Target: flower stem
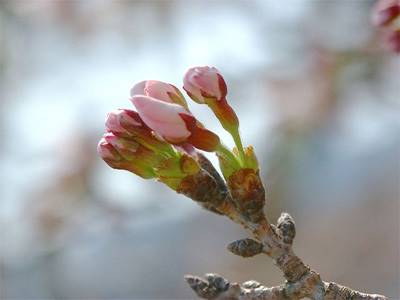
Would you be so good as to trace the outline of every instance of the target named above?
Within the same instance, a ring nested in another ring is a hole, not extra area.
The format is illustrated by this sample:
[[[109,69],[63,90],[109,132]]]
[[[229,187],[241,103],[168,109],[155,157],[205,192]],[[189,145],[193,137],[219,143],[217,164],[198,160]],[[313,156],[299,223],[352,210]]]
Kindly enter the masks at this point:
[[[236,146],[238,150],[239,156],[239,160],[241,164],[242,167],[247,165],[246,164],[245,155],[243,146],[239,132],[238,127],[236,127],[235,130],[232,131],[231,134],[234,140]]]
[[[223,155],[224,156],[232,163],[232,167],[238,168],[241,164],[240,163],[236,157],[224,144],[220,143],[217,148],[216,152]]]

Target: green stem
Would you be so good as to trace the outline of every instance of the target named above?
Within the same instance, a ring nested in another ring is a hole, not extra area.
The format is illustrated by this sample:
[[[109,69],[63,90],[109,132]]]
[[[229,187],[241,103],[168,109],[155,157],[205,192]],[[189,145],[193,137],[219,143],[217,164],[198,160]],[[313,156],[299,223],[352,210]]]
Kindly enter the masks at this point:
[[[231,161],[231,163],[235,165],[235,168],[238,168],[240,165],[240,163],[235,156],[224,144],[220,143],[217,148],[216,151],[218,153],[223,155]]]
[[[239,153],[239,158],[242,166],[245,166],[246,163],[244,150],[239,131],[237,126],[234,131],[231,132],[232,138],[233,136],[234,141]]]

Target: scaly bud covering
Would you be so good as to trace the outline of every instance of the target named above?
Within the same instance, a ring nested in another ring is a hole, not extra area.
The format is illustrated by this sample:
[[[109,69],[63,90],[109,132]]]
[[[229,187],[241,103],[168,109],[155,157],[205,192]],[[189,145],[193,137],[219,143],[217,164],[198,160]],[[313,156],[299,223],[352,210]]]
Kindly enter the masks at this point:
[[[277,226],[278,232],[279,232],[284,243],[288,244],[292,244],[296,234],[295,223],[292,217],[287,213],[283,212],[279,218],[277,222]]]
[[[181,92],[174,85],[159,81],[153,80],[146,80],[148,81],[143,81],[136,84],[131,90],[131,97],[142,95],[151,97],[165,102],[174,103],[184,107],[187,109],[187,104],[185,99]]]
[[[234,254],[239,256],[246,257],[251,257],[256,255],[262,253],[263,249],[263,244],[255,240],[248,238],[244,239],[237,240],[231,243],[227,246],[227,249]]]
[[[265,201],[265,191],[258,172],[250,168],[242,168],[232,174],[227,180],[228,186],[231,193],[232,199],[235,204],[238,211],[250,221],[256,223],[260,222],[264,217],[263,209]]]
[[[229,282],[224,278],[217,274],[206,274],[204,279],[200,277],[189,275],[185,275],[185,279],[190,286],[197,295],[199,297],[203,299],[215,299],[221,294],[228,291],[231,286]],[[223,297],[227,300],[228,298]]]

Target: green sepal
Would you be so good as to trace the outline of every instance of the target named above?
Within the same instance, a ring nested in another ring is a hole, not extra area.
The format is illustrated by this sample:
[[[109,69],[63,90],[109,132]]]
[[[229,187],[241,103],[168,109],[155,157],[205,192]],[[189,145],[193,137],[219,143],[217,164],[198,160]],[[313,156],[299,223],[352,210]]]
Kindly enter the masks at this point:
[[[258,160],[254,152],[254,148],[251,146],[249,146],[245,148],[245,164],[247,168],[251,168],[256,171],[260,170],[259,169],[259,165]]]
[[[154,168],[155,173],[160,180],[170,186],[170,180],[175,187],[175,183],[178,179],[182,179],[188,175],[192,175],[196,173],[201,169],[197,161],[192,157],[184,153],[178,153],[177,151],[177,156],[165,159],[159,162]]]
[[[181,177],[184,175],[182,170],[181,168],[180,159],[175,157],[171,157],[173,158],[164,159],[157,164],[158,165],[154,167],[154,169],[156,173],[159,177]]]
[[[181,165],[181,168],[182,172],[186,175],[192,175],[198,172],[199,172],[200,168],[199,163],[192,157],[186,154],[183,154],[180,161]]]
[[[219,161],[219,165],[223,175],[225,179],[229,178],[231,174],[233,174],[239,168],[237,165],[233,165],[229,159],[224,155],[220,153],[217,153],[217,156]]]
[[[252,146],[247,146],[249,147],[245,147],[244,152],[244,163],[243,161],[244,168],[250,168],[256,171],[259,169],[259,166],[257,158],[254,152],[254,150]],[[237,148],[238,147],[234,147],[233,152],[236,155],[234,156],[239,156],[239,152]]]

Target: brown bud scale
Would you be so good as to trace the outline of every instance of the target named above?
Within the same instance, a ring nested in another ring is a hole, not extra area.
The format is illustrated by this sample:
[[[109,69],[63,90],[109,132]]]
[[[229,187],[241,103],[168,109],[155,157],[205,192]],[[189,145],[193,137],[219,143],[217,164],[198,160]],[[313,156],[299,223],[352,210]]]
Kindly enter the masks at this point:
[[[259,176],[259,172],[249,168],[244,168],[237,171],[230,176],[228,180],[228,186],[232,197],[234,202],[237,207],[238,211],[242,213],[245,217],[251,221],[256,223],[260,221],[264,216],[263,209],[265,201],[265,191]]]
[[[227,246],[228,250],[234,254],[244,257],[251,257],[256,255],[262,253],[263,249],[263,245],[259,242],[255,240],[248,238],[244,239],[243,239],[235,241],[231,243]]]
[[[183,194],[197,202],[201,203],[203,207],[214,212],[220,212],[218,208],[220,207],[227,197],[226,190],[222,189],[217,183],[215,179],[206,171],[204,169],[200,169],[196,174],[190,175],[185,177],[181,182],[176,191],[179,193]]]

